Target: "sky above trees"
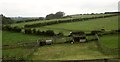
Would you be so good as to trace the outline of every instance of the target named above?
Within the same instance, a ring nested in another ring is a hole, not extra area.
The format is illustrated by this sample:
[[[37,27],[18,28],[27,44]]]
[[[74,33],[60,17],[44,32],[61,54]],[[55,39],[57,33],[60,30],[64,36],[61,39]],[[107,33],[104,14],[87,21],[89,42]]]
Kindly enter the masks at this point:
[[[12,17],[16,16],[29,17],[44,17],[48,14],[53,13],[55,13],[59,11],[65,12],[66,15],[76,14],[91,13],[97,13],[112,11],[118,11],[118,4],[119,0],[0,0],[0,14],[4,14],[6,16]]]

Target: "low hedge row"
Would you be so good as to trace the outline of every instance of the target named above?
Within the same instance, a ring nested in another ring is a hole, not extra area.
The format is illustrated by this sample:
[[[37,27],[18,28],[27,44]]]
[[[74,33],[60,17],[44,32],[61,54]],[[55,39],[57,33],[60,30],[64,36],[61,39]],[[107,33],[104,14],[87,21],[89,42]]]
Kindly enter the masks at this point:
[[[25,62],[27,60],[22,57],[4,57],[3,55],[2,60],[2,62]]]
[[[15,32],[22,32],[26,34],[30,34],[39,35],[52,36],[56,35],[63,36],[64,34],[60,32],[61,33],[55,34],[53,30],[49,30],[43,31],[35,29],[27,28],[26,29],[20,28],[16,26],[17,27],[12,27],[8,25],[4,26],[2,26],[2,30],[10,31]]]
[[[38,30],[34,28],[35,29],[28,28],[22,29],[24,28],[20,28],[16,26],[17,27],[12,27],[8,25],[4,26],[2,26],[2,30],[4,30],[16,32],[22,32],[26,34],[30,34],[39,35],[52,36],[59,35],[60,36],[64,36],[64,34],[60,32],[61,33],[55,34],[53,30],[48,30],[44,31]],[[92,30],[91,33],[86,34],[87,36],[92,35],[98,34],[99,35],[103,35],[114,34],[120,32],[120,29],[116,30],[107,31],[103,30]]]
[[[22,29],[16,26],[14,27],[12,27],[8,25],[4,26],[2,26],[2,30],[12,31],[17,32],[21,32]]]
[[[26,34],[30,34],[41,35],[52,36],[56,35],[53,30],[39,31],[41,30],[32,29],[28,28],[24,30],[25,35]]]
[[[103,18],[115,16],[117,15],[108,15],[106,16],[99,16],[95,17],[83,18],[70,19],[64,20],[60,20],[48,22],[39,23],[33,24],[28,24],[24,25],[24,28],[29,28],[36,27],[40,26],[38,27],[44,26],[56,24],[62,23],[75,22],[84,20],[97,19],[99,18]]]

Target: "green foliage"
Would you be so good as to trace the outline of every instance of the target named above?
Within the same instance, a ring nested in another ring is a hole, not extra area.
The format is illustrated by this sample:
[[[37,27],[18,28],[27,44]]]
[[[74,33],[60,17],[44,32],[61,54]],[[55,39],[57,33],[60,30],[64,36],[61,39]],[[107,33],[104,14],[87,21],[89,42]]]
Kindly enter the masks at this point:
[[[46,16],[46,19],[49,20],[50,19],[54,19],[55,17],[55,15],[54,14],[50,14]]]
[[[14,27],[9,26],[11,25],[6,25],[2,26],[2,29],[8,31],[21,32],[22,29],[16,26]]]
[[[32,34],[32,30],[29,28],[27,29],[25,29],[25,34]]]
[[[49,36],[54,36],[55,34],[53,30],[47,30],[45,34]]]
[[[66,14],[64,12],[58,11],[60,12],[56,12],[55,17],[56,18],[61,18]]]
[[[2,19],[2,24],[11,24],[15,22],[15,20],[14,22],[11,18],[3,16],[4,15],[0,15],[0,16]]]
[[[58,11],[60,12],[56,12],[56,14],[50,14],[46,15],[46,19],[50,20],[49,19],[61,18],[66,14],[64,12]]]

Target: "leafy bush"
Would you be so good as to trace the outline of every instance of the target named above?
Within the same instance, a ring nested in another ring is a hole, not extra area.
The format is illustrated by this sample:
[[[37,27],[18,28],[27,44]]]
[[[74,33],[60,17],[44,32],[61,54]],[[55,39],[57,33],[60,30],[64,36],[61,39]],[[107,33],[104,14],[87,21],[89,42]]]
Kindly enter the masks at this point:
[[[54,36],[55,34],[53,30],[48,30],[44,33],[49,36]]]
[[[25,29],[25,34],[32,34],[32,30],[29,28],[27,29]]]

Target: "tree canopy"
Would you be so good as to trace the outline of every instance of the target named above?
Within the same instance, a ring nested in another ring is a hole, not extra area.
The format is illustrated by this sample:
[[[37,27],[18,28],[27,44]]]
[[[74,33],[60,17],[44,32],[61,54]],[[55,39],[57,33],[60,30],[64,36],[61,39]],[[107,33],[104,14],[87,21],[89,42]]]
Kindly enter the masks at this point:
[[[11,19],[12,18],[6,17],[5,16],[1,14],[0,17],[2,20],[1,19],[3,25],[4,24],[11,24],[15,22]]]
[[[46,15],[46,19],[53,19],[57,18],[61,18],[66,14],[64,12],[58,11],[60,12],[56,12],[54,15],[53,13]]]

